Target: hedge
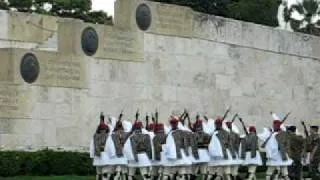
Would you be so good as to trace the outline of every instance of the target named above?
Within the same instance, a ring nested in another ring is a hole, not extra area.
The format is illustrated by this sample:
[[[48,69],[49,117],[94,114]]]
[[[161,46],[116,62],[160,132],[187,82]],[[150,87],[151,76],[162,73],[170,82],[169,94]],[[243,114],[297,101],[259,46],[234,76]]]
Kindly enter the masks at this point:
[[[16,176],[27,175],[44,176],[51,175],[80,175],[78,176],[94,175],[95,171],[88,153],[72,152],[59,152],[48,150],[41,150],[43,151],[31,152],[9,151],[0,151],[0,177]]]
[[[35,152],[8,151],[0,151],[0,177],[16,176],[27,175],[31,176],[66,175],[75,175],[82,176],[95,175],[95,169],[92,165],[92,160],[90,158],[88,153],[74,152],[63,152],[48,150],[42,150]],[[260,166],[257,170],[258,173],[266,172],[266,166]],[[241,172],[247,172],[247,167],[242,167],[238,170]],[[265,163],[265,153],[260,153],[264,161]]]

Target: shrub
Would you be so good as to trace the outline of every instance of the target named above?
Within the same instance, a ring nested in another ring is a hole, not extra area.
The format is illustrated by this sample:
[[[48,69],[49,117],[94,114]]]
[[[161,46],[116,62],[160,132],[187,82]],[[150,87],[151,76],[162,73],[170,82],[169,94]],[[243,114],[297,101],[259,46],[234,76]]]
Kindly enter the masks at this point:
[[[49,150],[41,150],[43,151],[31,152],[3,151],[0,151],[0,177],[16,176],[25,175],[40,175],[38,176],[47,175],[78,175],[82,176],[87,175],[95,175],[95,170],[92,165],[92,161],[89,157],[89,153],[71,152],[57,152]]]

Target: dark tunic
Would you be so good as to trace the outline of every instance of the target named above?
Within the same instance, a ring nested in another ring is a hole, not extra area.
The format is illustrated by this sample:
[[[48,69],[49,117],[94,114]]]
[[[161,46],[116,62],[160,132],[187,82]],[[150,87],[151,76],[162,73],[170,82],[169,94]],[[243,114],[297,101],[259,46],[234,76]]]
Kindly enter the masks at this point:
[[[182,148],[185,152],[186,154],[186,149],[187,145],[185,136],[185,132],[181,130],[177,129],[179,130],[173,130],[172,135],[175,143],[176,149],[176,154],[178,159],[181,159],[182,158],[181,151]]]
[[[129,136],[129,133],[121,132],[113,132],[111,136],[115,146],[116,154],[117,157],[122,157],[123,155],[123,148],[126,141]]]
[[[138,154],[142,153],[146,153],[150,160],[151,158],[152,160],[152,148],[150,136],[148,134],[144,134],[141,132],[138,131],[134,132],[130,138],[133,155],[134,155],[135,161],[138,161]]]
[[[229,149],[233,159],[236,158],[237,153],[238,155],[240,144],[240,136],[234,132],[231,131],[229,134],[229,141],[228,139],[229,143],[228,143],[229,145],[228,147]]]
[[[251,152],[251,158],[255,158],[256,156],[256,151],[259,149],[258,144],[258,138],[256,134],[254,133],[249,133],[247,137],[242,140],[241,153],[241,158],[245,160],[246,152]]]
[[[95,156],[100,156],[101,154],[101,152],[103,152],[105,147],[106,141],[108,137],[108,133],[95,133],[94,136],[94,150]]]
[[[288,159],[287,156],[288,149],[290,148],[289,143],[288,137],[288,133],[283,131],[281,131],[275,136],[277,137],[275,137],[278,143],[278,147],[283,161],[286,161]]]
[[[217,132],[217,135],[216,135],[220,142],[224,158],[227,159],[228,157],[226,149],[229,147],[229,141],[228,143],[229,133],[227,131],[220,129],[222,130],[217,130],[218,134]]]
[[[166,143],[166,134],[162,133],[155,133],[155,137],[153,139],[154,152],[155,160],[160,161],[161,157],[162,145]]]

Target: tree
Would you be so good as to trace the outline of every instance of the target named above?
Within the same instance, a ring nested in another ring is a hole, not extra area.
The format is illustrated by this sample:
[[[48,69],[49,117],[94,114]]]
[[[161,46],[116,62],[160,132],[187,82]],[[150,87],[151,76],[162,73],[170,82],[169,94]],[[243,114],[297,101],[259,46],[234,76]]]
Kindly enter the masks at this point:
[[[316,0],[304,0],[302,3],[298,3],[291,6],[289,10],[289,15],[288,20],[293,30],[296,31],[311,34],[320,36],[320,2]]]
[[[9,0],[9,7],[12,7],[17,9],[18,11],[23,12],[27,12],[31,11],[31,8],[33,4],[32,5],[33,1],[31,0]]]
[[[277,1],[271,0],[239,0],[238,2],[234,2],[228,5],[228,17],[244,21],[252,22],[254,23],[266,25],[274,27],[278,25],[277,17],[277,13],[279,4]]]
[[[4,1],[6,0],[0,0],[0,9],[5,10],[9,10],[9,6],[8,6],[7,2]]]

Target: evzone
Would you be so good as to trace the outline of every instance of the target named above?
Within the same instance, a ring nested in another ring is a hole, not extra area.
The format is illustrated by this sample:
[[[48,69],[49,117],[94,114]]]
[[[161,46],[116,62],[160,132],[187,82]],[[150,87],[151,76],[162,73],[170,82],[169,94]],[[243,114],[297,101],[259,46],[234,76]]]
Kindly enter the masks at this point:
[[[100,122],[90,144],[90,156],[93,160],[93,164],[96,168],[96,180],[134,180],[139,174],[143,180],[192,180],[196,179],[203,180],[236,180],[241,179],[256,180],[256,170],[258,166],[267,165],[265,180],[302,180],[302,166],[309,166],[311,179],[320,179],[320,174],[318,169],[320,160],[320,141],[318,131],[319,127],[312,125],[309,132],[304,122],[301,122],[305,132],[302,136],[297,130],[296,126],[284,126],[290,112],[282,119],[271,111],[271,126],[263,129],[265,130],[259,135],[254,125],[245,126],[245,122],[237,113],[228,120],[229,108],[222,117],[218,116],[214,119],[206,117],[201,118],[198,113],[192,121],[189,113],[185,110],[180,116],[170,115],[167,124],[160,123],[158,119],[159,115],[157,111],[150,117],[146,115],[144,124],[141,119],[139,111],[137,111],[133,121],[124,120],[122,111],[117,118],[109,116],[107,122],[102,112],[100,116]],[[247,166],[247,174],[240,177],[239,166]],[[266,161],[264,165],[259,151],[266,151]],[[236,124],[242,126],[241,131]]]

